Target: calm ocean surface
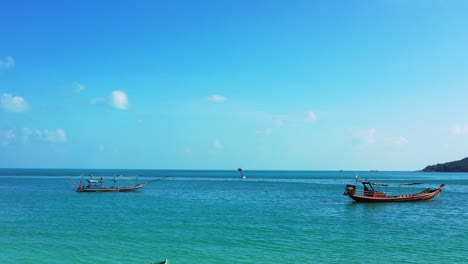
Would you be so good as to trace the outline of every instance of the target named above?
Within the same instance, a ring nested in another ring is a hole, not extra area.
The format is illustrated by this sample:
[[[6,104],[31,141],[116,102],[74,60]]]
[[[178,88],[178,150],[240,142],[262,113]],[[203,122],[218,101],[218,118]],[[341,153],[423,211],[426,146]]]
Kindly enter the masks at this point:
[[[442,194],[431,201],[410,203],[368,204],[356,204],[343,194],[345,184],[354,182],[355,172],[311,171],[245,171],[247,179],[242,181],[236,171],[118,170],[92,170],[0,169],[0,263],[149,263],[168,258],[172,264],[199,263],[435,263],[468,263],[468,173],[377,172],[356,172],[360,177],[382,182],[425,182],[424,187],[437,187],[441,182],[446,184]],[[81,173],[108,176],[109,182],[114,174],[139,175],[139,181],[170,175],[166,179],[152,183],[139,192],[125,193],[76,193],[66,180],[67,175],[78,181]]]

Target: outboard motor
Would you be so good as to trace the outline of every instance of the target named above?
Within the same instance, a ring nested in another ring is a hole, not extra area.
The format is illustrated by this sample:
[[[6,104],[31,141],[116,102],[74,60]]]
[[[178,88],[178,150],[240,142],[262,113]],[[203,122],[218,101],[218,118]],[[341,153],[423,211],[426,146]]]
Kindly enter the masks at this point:
[[[356,185],[348,184],[347,184],[345,188],[345,192],[342,194],[344,195],[351,196],[349,195],[354,195],[356,191]]]

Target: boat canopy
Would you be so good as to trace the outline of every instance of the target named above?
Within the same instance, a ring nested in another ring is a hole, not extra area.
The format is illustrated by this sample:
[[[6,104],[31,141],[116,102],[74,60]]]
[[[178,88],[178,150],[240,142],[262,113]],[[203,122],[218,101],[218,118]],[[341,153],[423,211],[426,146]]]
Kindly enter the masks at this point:
[[[375,186],[382,186],[386,187],[391,185],[393,184],[379,183],[367,181],[359,181],[363,184],[367,184]],[[411,186],[423,184],[424,183],[415,182],[413,183],[405,183],[399,184],[396,186]]]
[[[362,184],[367,184],[375,186],[388,186],[388,184],[381,183],[377,183],[368,181],[362,181],[361,180]]]

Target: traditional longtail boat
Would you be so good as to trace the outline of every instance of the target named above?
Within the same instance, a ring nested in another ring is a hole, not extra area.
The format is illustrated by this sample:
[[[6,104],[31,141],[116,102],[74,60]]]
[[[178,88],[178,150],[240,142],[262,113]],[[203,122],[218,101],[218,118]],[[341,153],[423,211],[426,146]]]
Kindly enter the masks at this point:
[[[93,179],[90,174],[90,179],[86,179],[87,183],[86,185],[83,184],[81,179],[79,184],[76,183],[71,179],[67,177],[67,179],[71,185],[77,187],[76,191],[79,192],[121,192],[136,191],[142,188],[148,184],[165,178],[169,176],[167,176],[160,178],[140,183],[136,183],[132,185],[124,186],[116,186],[116,179],[119,177],[114,176],[114,186],[104,186],[103,184],[105,180],[102,176],[99,180]],[[118,176],[121,177],[122,175]]]
[[[356,182],[361,182],[363,186],[363,191],[356,191],[356,185],[350,184],[346,185],[344,195],[348,196],[352,199],[357,202],[411,202],[416,201],[429,200],[433,199],[436,195],[440,195],[441,192],[445,184],[441,184],[439,187],[434,189],[428,188],[420,192],[406,194],[394,195],[390,195],[383,191],[377,191],[375,187],[386,187],[390,185],[388,184],[376,183],[365,180],[366,181],[362,181],[356,178]],[[422,183],[411,183],[407,184],[401,184],[398,186],[409,186],[421,184]]]

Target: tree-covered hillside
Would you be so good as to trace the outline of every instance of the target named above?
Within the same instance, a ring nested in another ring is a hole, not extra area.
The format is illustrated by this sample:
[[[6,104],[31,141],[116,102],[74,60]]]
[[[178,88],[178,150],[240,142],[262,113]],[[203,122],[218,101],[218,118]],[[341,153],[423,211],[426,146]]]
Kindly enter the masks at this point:
[[[428,172],[468,172],[468,157],[461,160],[444,163],[440,164],[432,165],[428,166],[421,171]]]

